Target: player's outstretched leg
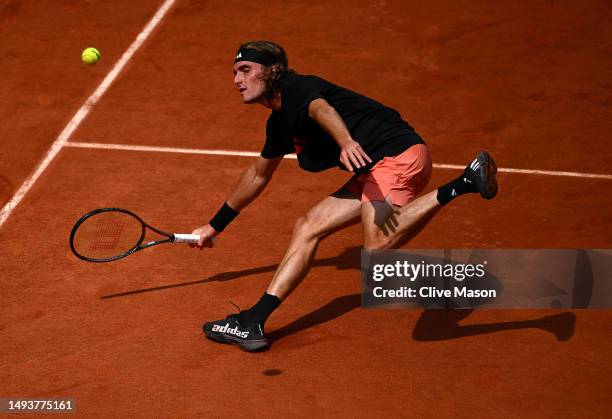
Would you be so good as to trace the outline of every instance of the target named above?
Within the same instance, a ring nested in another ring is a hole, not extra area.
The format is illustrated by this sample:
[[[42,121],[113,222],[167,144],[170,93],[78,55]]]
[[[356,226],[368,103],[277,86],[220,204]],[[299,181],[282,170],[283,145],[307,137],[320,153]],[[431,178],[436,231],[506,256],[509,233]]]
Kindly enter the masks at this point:
[[[205,323],[202,329],[208,338],[218,342],[236,344],[246,351],[252,352],[263,349],[269,345],[265,333],[265,323],[270,315],[301,281],[306,275],[309,269],[318,244],[323,237],[332,232],[357,222],[360,215],[360,201],[358,197],[347,196],[343,197],[329,196],[310,209],[305,216],[301,217],[296,223],[289,246],[267,290],[256,304],[249,309],[229,316],[224,319]]]
[[[362,208],[362,218],[364,229],[364,248],[369,249],[384,249],[395,248],[410,240],[427,224],[440,208],[459,196],[470,193],[478,193],[485,199],[491,199],[495,197],[498,191],[496,175],[498,166],[488,152],[482,150],[476,157],[464,170],[462,174],[452,181],[430,192],[415,199],[402,207],[394,207],[387,201],[375,201],[364,204]]]

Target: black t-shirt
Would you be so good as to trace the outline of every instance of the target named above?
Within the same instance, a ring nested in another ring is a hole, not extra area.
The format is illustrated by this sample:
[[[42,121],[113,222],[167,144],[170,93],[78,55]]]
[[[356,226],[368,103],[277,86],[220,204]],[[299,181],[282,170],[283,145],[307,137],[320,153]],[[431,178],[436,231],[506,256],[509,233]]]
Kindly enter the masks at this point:
[[[424,142],[411,126],[403,120],[398,112],[376,101],[315,76],[288,74],[281,83],[281,110],[272,112],[267,122],[266,141],[260,155],[265,158],[275,158],[293,152],[297,153],[299,166],[307,171],[316,172],[328,169],[335,166],[346,169],[339,159],[340,149],[334,139],[328,134],[312,119],[308,115],[308,106],[314,99],[323,98],[336,110],[346,125],[353,139],[358,142],[373,161],[364,168],[360,169],[357,173],[365,173],[377,162],[385,157],[398,155],[414,144],[423,144]]]

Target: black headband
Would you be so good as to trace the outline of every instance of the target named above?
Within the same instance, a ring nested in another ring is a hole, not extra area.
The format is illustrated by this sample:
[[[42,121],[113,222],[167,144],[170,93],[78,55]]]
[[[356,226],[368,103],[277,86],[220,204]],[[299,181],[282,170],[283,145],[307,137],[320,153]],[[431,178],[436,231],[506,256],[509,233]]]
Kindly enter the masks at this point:
[[[253,49],[240,49],[237,54],[235,58],[234,63],[241,61],[249,61],[258,63],[263,65],[268,66],[276,62],[274,55],[268,52],[260,51]]]

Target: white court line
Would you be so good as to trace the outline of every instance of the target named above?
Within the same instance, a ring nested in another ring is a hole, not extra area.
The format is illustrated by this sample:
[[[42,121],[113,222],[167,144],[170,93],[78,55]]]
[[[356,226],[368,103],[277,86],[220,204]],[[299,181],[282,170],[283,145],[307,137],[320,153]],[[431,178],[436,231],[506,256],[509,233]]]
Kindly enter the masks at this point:
[[[114,144],[93,143],[83,142],[68,142],[64,146],[78,148],[116,150],[151,152],[175,153],[190,154],[213,155],[258,157],[260,152],[251,152],[231,150],[205,149],[180,148],[170,147],[147,146]],[[567,177],[590,178],[612,180],[612,175],[608,174],[599,174],[575,172],[563,171],[556,171],[529,169],[507,168],[498,168],[498,172],[505,173],[510,173]],[[466,165],[442,164],[435,164],[434,162],[433,167],[440,169],[463,170]],[[285,155],[286,158],[296,159],[298,157],[294,154]]]
[[[73,133],[114,81],[118,75],[135,53],[158,25],[176,0],[166,0],[160,7],[155,14],[124,53],[94,92],[80,108],[54,142],[43,159],[32,173],[24,182],[14,195],[4,206],[0,212],[0,228],[4,224],[15,208],[25,196],[34,184],[65,145]]]
[[[65,145],[68,147],[92,149],[122,150],[129,151],[154,152],[172,153],[191,154],[216,155],[233,156],[258,157],[261,153],[257,152],[252,152],[229,150],[199,149],[183,148],[148,146],[113,144],[92,143],[80,142],[70,142]],[[287,155],[288,158],[297,158],[295,154],[291,155]]]

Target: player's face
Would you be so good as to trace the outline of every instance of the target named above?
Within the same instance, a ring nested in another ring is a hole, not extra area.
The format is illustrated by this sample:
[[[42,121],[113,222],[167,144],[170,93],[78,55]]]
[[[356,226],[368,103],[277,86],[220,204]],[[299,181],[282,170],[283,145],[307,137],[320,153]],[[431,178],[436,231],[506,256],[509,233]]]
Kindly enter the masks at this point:
[[[261,102],[265,89],[265,83],[260,77],[264,67],[263,65],[249,61],[240,61],[235,63],[233,67],[234,79],[234,84],[242,97],[243,103],[248,104]]]

